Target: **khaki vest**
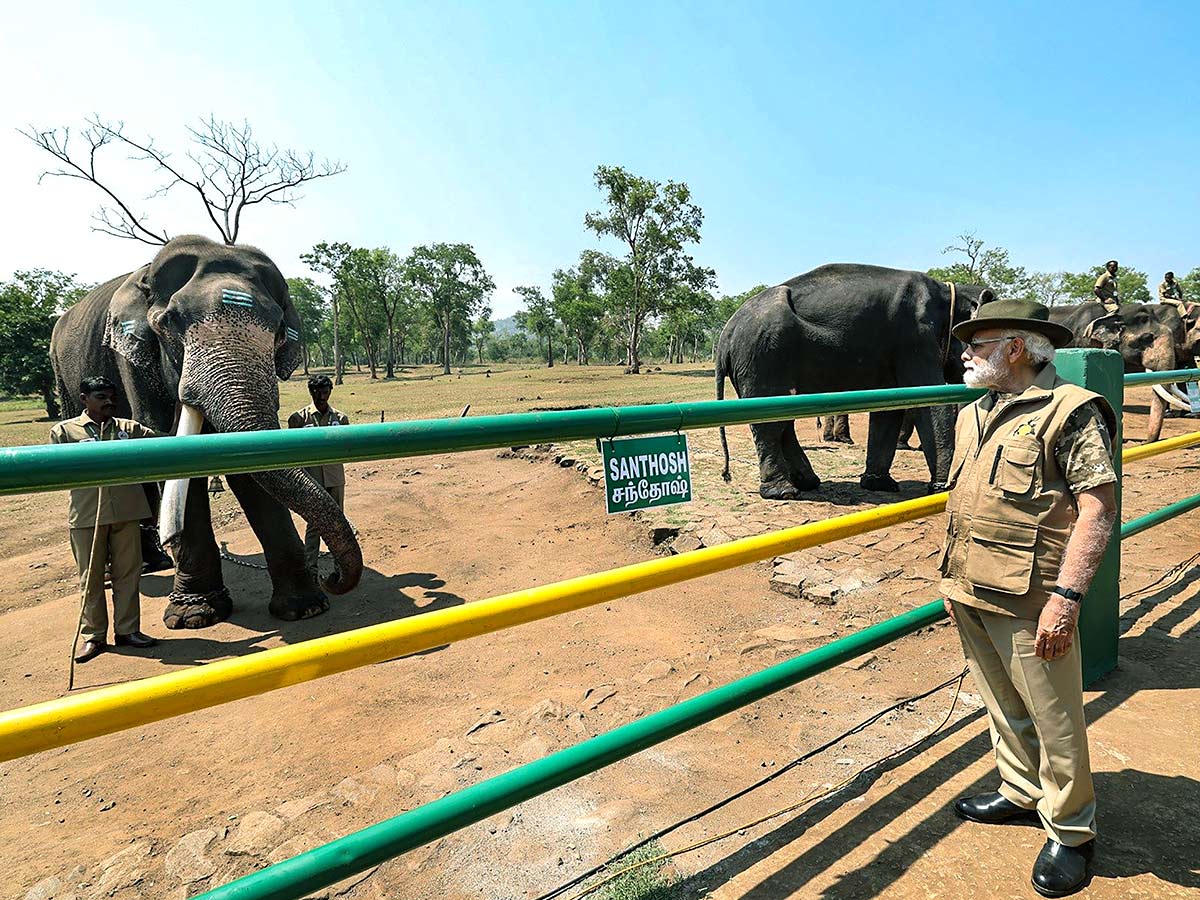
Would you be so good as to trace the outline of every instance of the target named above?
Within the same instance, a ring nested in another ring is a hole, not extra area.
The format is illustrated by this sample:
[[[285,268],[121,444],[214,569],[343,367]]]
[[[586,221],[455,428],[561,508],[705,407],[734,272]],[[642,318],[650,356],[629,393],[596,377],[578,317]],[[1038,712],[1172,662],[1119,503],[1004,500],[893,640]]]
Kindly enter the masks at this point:
[[[1036,619],[1056,582],[1064,552],[1076,518],[1076,506],[1054,453],[1055,444],[1070,415],[1086,403],[1096,401],[1115,440],[1116,420],[1108,403],[1101,396],[1059,378],[1053,365],[1048,363],[1028,389],[1016,397],[1000,399],[992,392],[962,410],[957,420],[954,461],[951,469],[948,530],[941,565],[944,592],[952,599],[968,605],[1022,618]]]
[[[349,424],[347,416],[330,406],[326,416],[321,416],[312,403],[289,416],[288,428],[344,426]],[[309,467],[305,470],[319,483],[326,487],[345,485],[344,465],[339,463],[320,466]]]

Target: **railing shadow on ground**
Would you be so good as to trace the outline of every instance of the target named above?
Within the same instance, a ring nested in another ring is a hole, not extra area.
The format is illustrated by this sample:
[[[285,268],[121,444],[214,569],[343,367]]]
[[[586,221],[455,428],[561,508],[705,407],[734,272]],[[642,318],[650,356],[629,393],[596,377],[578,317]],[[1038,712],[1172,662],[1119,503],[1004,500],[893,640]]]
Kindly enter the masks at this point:
[[[285,622],[271,616],[268,607],[270,585],[263,572],[263,589],[254,591],[234,588],[234,611],[228,622],[256,633],[244,638],[231,640],[205,637],[203,632],[172,632],[150,651],[138,650],[137,655],[156,659],[164,665],[197,665],[212,660],[242,656],[270,649],[263,643],[277,637],[287,644],[297,644],[309,640],[464,604],[466,598],[442,589],[446,582],[434,573],[420,572],[386,575],[368,567],[364,568],[361,582],[355,591],[343,597],[329,596],[329,610],[319,616],[293,622]],[[168,576],[143,576],[143,596],[165,598],[172,590],[173,578]],[[238,559],[259,566],[263,565],[262,553]],[[439,647],[424,651],[430,653],[444,648]]]
[[[1091,877],[1120,878],[1146,873],[1186,888],[1200,888],[1200,873],[1185,848],[1200,846],[1200,782],[1183,776],[1170,777],[1128,769],[1119,773],[1097,773],[1099,849]],[[807,883],[949,783],[957,775],[992,754],[989,734],[985,730],[935,761],[740,895],[745,900],[780,900],[794,896]],[[1200,622],[1175,639],[1164,632],[1200,612],[1200,590],[1194,591],[1141,635],[1121,640],[1120,653],[1125,666],[1090,687],[1103,692],[1086,704],[1088,722],[1094,723],[1144,689],[1171,690],[1200,688]],[[679,883],[680,896],[705,896],[789,845],[846,804],[864,796],[885,772],[904,766],[985,716],[981,711],[962,717],[934,738],[852,783],[847,789],[813,807]],[[869,863],[844,876],[821,893],[823,900],[863,900],[879,896],[919,859],[963,824],[945,805],[888,845]],[[1165,586],[1157,605],[1182,593],[1200,579],[1200,571],[1192,567],[1181,582]],[[991,770],[961,792],[964,796],[996,789],[997,775]],[[1124,631],[1148,611],[1139,607],[1121,618]],[[1119,815],[1129,819],[1122,828],[1105,824]],[[1142,843],[1142,834],[1171,837]]]

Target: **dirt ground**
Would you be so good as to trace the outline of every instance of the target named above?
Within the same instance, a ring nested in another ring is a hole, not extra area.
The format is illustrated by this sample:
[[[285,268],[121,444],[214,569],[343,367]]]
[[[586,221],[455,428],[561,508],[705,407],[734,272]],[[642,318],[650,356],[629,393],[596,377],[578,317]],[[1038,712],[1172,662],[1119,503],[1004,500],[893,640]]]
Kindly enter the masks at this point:
[[[808,563],[899,574],[825,605],[771,591],[766,562],[0,765],[0,897],[54,900],[185,898],[751,672],[936,597],[934,573],[941,517],[808,551]],[[800,436],[827,482],[812,501],[779,504],[757,498],[748,429],[730,429],[735,481],[720,483],[715,432],[692,435],[698,502],[640,518],[603,515],[603,494],[577,469],[492,451],[349,466],[346,502],[370,567],[360,588],[315,620],[281,624],[266,615],[266,573],[226,562],[226,578],[237,605],[232,620],[200,633],[167,632],[160,623],[170,577],[144,578],[144,629],[163,640],[153,652],[108,653],[78,670],[83,688],[157,674],[646,559],[655,526],[709,543],[847,512],[893,498],[858,490],[866,417],[855,416],[856,447],[821,447],[803,422]],[[423,898],[536,898],[649,834],[735,792],[883,708],[958,674],[963,659],[951,628],[935,627],[383,865],[318,895],[364,900]],[[966,826],[947,811],[955,796],[995,785],[985,723],[970,679],[949,724],[934,740],[883,765],[830,799],[672,860],[674,898],[870,898],[1033,897],[1028,871],[1044,838],[1037,829]],[[1193,897],[1200,888],[1200,725],[1200,569],[1192,566],[1139,593],[1196,552],[1195,520],[1186,517],[1128,540],[1123,547],[1121,667],[1086,694],[1102,831],[1095,875],[1083,898]],[[0,602],[6,659],[0,667],[0,707],[9,708],[62,695],[77,604],[61,494],[0,498],[0,556],[13,580]],[[785,807],[924,736],[946,717],[953,691],[948,689],[906,707],[740,800],[662,840],[673,851]],[[1131,466],[1124,483],[1126,520],[1194,493],[1200,451],[1190,450]],[[218,536],[242,562],[261,563],[261,552],[228,493],[215,504]],[[926,475],[920,454],[901,453],[895,471],[906,497],[922,494]],[[1126,433],[1137,436],[1145,421],[1146,391],[1134,391],[1127,408]],[[1194,420],[1170,420],[1164,436],[1195,430]],[[588,446],[566,448],[586,469]]]

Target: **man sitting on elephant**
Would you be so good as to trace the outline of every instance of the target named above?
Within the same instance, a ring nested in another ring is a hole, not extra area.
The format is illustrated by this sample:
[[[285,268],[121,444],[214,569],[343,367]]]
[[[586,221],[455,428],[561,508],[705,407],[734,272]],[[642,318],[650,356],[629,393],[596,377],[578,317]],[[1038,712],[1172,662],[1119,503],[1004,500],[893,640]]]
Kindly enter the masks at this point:
[[[720,336],[715,353],[717,398],[722,399],[727,376],[740,398],[943,384],[948,363],[962,351],[950,331],[954,323],[965,321],[993,295],[987,288],[940,282],[922,273],[855,264],[825,265],[748,299],[729,319]],[[760,468],[760,495],[769,499],[798,499],[801,492],[814,490],[820,482],[798,442],[793,421],[752,424]],[[899,484],[889,475],[904,412],[899,410],[870,413],[866,470],[859,483],[871,490],[899,491]],[[949,472],[955,409],[937,406],[913,411],[931,477],[931,489],[939,489]],[[722,477],[729,478],[728,448],[721,428],[726,463]]]

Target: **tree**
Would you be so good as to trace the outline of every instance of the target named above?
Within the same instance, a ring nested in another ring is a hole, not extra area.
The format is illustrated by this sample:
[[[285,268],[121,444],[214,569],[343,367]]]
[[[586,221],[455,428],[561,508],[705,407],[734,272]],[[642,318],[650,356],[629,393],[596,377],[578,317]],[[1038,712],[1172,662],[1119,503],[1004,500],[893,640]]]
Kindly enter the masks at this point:
[[[299,316],[301,325],[300,332],[303,351],[303,373],[309,375],[310,357],[310,348],[319,343],[319,336],[328,305],[326,290],[309,278],[288,278],[287,282],[291,301]]]
[[[78,284],[75,275],[42,269],[15,272],[12,281],[0,285],[0,391],[21,395],[37,394],[41,396],[48,417],[53,419],[61,416],[55,392],[56,382],[49,355],[50,340],[55,321],[60,314],[89,292],[90,287]]]
[[[1105,270],[1105,266],[1098,265],[1082,273],[1061,273],[1063,291],[1072,302],[1082,302],[1096,299],[1093,293],[1096,281]],[[1145,273],[1135,269],[1123,267],[1118,272],[1119,293],[1120,301],[1124,303],[1153,303],[1147,284],[1147,277]]]
[[[350,251],[340,269],[343,300],[367,359],[371,379],[376,380],[381,344],[388,336],[385,309],[390,280],[395,277],[388,271],[397,269],[399,264],[392,253],[384,248],[372,250],[356,248]],[[388,371],[392,368],[389,358]]]
[[[440,242],[414,248],[404,263],[405,276],[412,286],[418,302],[437,325],[440,336],[440,352],[444,375],[450,374],[452,337],[457,329],[469,329],[471,320],[482,310],[495,285],[470,245],[461,243],[449,244]]]
[[[478,354],[478,360],[481,365],[484,361],[484,349],[490,337],[495,331],[495,324],[491,318],[492,312],[490,307],[485,307],[475,320],[472,327],[472,335]]]
[[[687,284],[699,291],[714,282],[713,270],[697,266],[686,250],[687,245],[699,242],[703,213],[691,199],[690,189],[685,183],[670,181],[664,184],[633,175],[621,167],[601,166],[595,170],[594,180],[604,199],[607,209],[586,214],[584,221],[586,226],[600,237],[611,236],[623,245],[624,257],[619,261],[626,271],[620,278],[612,266],[608,266],[610,289],[610,310],[623,324],[626,335],[626,360],[631,374],[641,371],[638,350],[642,330],[648,318],[658,314],[667,291],[677,284]]]
[[[301,254],[300,258],[314,271],[330,275],[333,281],[333,285],[330,297],[332,313],[333,345],[334,368],[335,372],[334,382],[338,385],[343,384],[343,375],[344,361],[341,353],[339,312],[343,288],[342,269],[351,251],[350,244],[343,242],[322,242],[315,245],[311,251]]]
[[[964,232],[957,237],[958,243],[943,248],[942,254],[957,254],[963,257],[949,266],[929,269],[927,274],[939,280],[963,284],[980,284],[991,288],[997,297],[1009,299],[1033,299],[1034,285],[1024,267],[1016,266],[1011,263],[1008,250],[1001,247],[984,248],[985,242],[972,232]]]
[[[604,298],[596,292],[597,273],[587,263],[587,256],[583,255],[579,268],[558,269],[552,275],[552,305],[554,315],[562,322],[568,336],[575,340],[577,363],[581,365],[589,365],[589,349],[600,327],[604,314]]]
[[[553,341],[556,319],[551,303],[544,295],[539,287],[519,286],[513,288],[514,293],[521,295],[526,306],[525,310],[515,313],[518,326],[537,335],[546,345],[547,367],[553,367]]]
[[[78,179],[97,186],[113,205],[101,205],[93,216],[93,231],[155,245],[165,244],[170,238],[168,231],[149,227],[146,215],[140,215],[101,179],[96,162],[106,145],[123,146],[131,159],[153,164],[161,183],[149,198],[162,197],[179,185],[194,191],[224,243],[234,245],[240,236],[243,214],[247,208],[265,202],[293,206],[302,196],[295,191],[304,183],[336,175],[347,170],[341,162],[315,161],[313,154],[259,144],[248,121],[238,125],[211,117],[188,129],[192,147],[187,153],[188,165],[173,163],[170,154],[156,147],[153,138],[135,139],[126,135],[124,122],[111,123],[94,116],[78,134],[86,145],[79,154],[71,147],[71,128],[40,130],[30,126],[20,133],[59,161],[61,168],[44,171],[38,181],[48,175]]]
[[[1182,289],[1185,301],[1189,303],[1195,303],[1200,302],[1200,267],[1195,267],[1185,275],[1177,279]]]

